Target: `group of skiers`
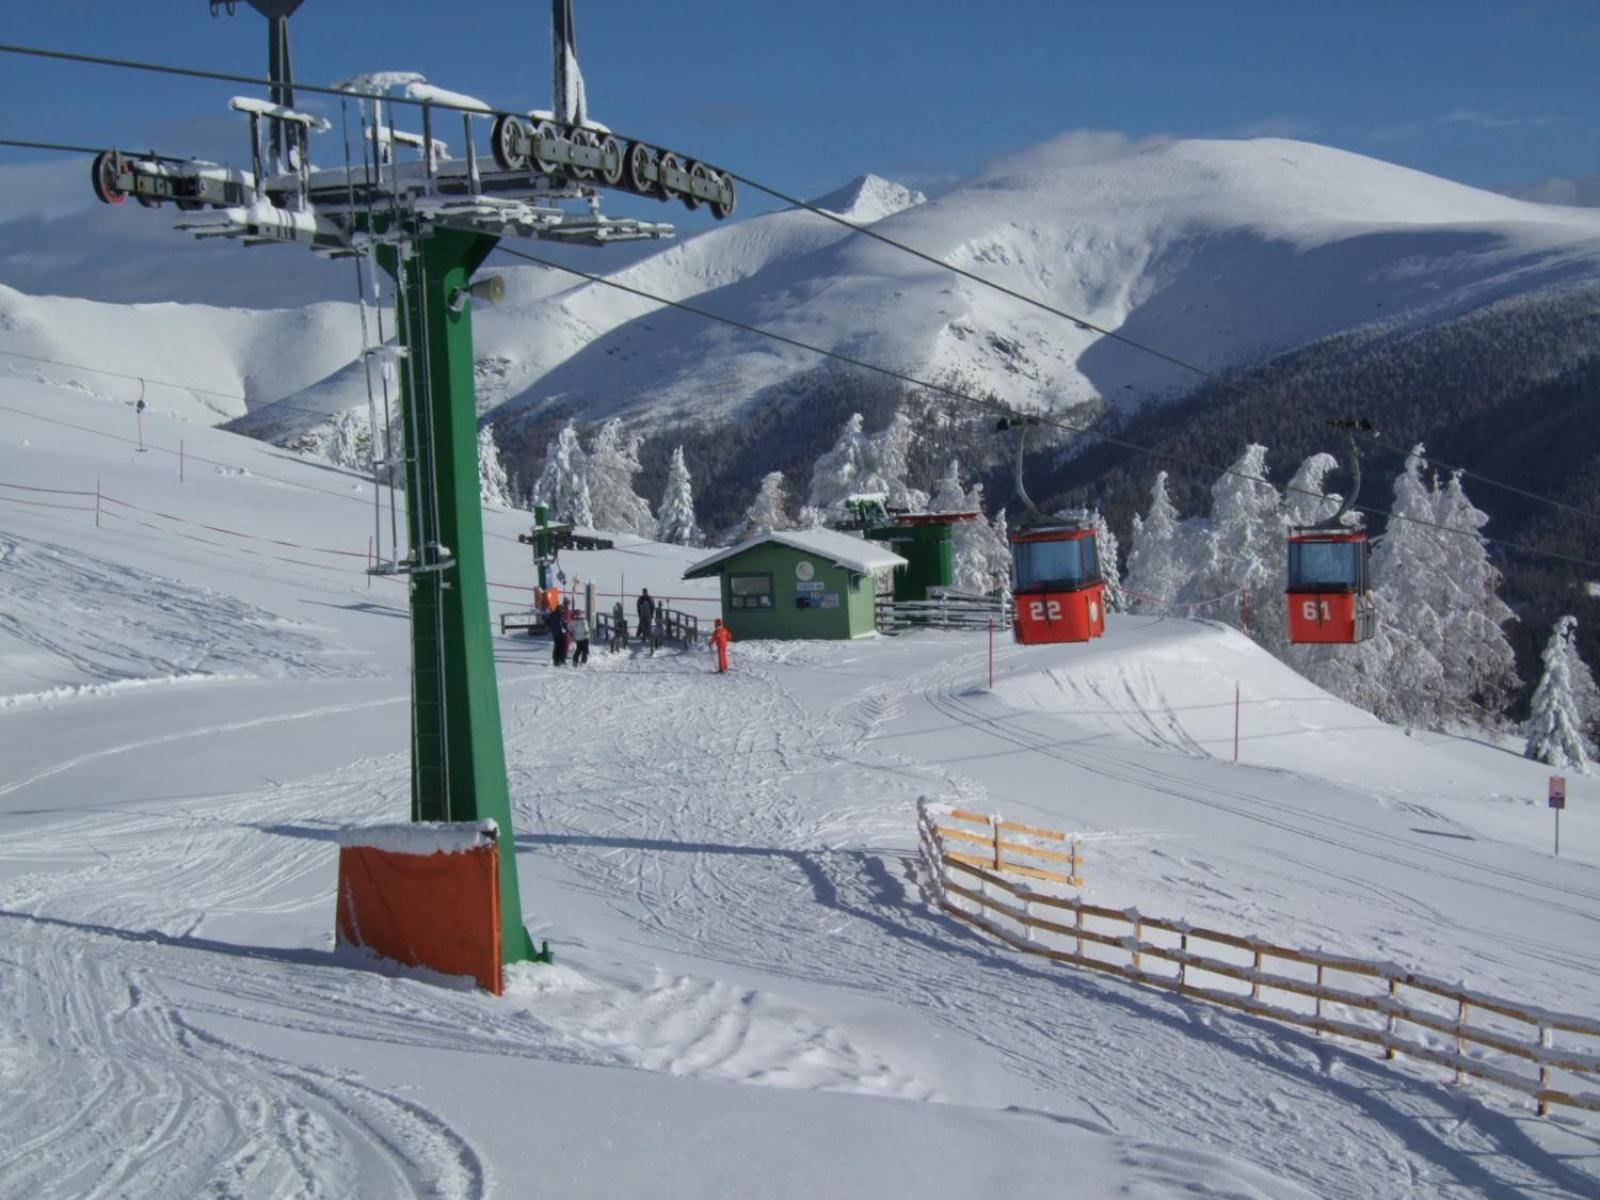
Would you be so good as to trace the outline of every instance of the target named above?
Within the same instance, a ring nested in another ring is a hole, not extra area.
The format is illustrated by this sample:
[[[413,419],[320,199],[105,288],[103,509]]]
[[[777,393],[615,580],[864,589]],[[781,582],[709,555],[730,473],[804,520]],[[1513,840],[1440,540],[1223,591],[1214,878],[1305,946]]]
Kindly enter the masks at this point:
[[[561,600],[557,589],[551,588],[540,594],[539,599],[546,609],[542,622],[551,636],[553,666],[563,666],[570,662],[575,667],[588,663],[591,635],[591,628],[587,613],[575,608],[571,599]],[[650,646],[652,653],[659,647],[662,631],[658,622],[658,605],[647,589],[643,589],[636,602],[636,635],[642,645]],[[728,648],[733,639],[731,633],[718,618],[709,640],[717,654],[717,673],[724,673],[729,669]],[[629,648],[629,631],[621,599],[614,604],[611,616],[611,651]]]

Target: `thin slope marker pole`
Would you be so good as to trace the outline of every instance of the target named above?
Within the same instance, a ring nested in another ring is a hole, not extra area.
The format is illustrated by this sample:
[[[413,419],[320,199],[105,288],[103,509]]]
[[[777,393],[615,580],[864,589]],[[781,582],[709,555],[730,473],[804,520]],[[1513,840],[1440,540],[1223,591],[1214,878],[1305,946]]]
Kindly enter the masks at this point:
[[[1239,682],[1236,681],[1235,698],[1234,742],[1233,755],[1233,760],[1236,764],[1239,759],[1241,690]]]

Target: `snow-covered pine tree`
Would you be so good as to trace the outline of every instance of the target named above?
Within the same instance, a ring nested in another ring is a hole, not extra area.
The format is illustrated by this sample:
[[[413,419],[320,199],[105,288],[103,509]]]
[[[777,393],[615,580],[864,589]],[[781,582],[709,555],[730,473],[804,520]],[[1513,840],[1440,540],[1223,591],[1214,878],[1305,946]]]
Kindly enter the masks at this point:
[[[936,514],[969,511],[968,497],[960,482],[960,466],[958,460],[952,459],[946,473],[939,481],[927,504],[927,512]]]
[[[1589,774],[1593,748],[1587,738],[1579,695],[1585,684],[1592,693],[1595,682],[1577,654],[1573,637],[1577,620],[1569,615],[1558,619],[1542,656],[1544,671],[1532,698],[1525,750],[1526,757],[1557,767]],[[1587,676],[1586,680],[1574,679],[1574,664]]]
[[[553,519],[593,528],[594,524],[591,500],[587,479],[587,461],[580,445],[574,422],[570,421],[547,445],[544,467],[534,487],[533,498],[535,504],[547,506]]]
[[[507,473],[501,461],[491,425],[484,424],[479,429],[477,446],[481,502],[505,508],[516,507]]]
[[[638,455],[639,437],[625,433],[620,418],[613,418],[604,422],[594,437],[587,459],[585,477],[588,483],[594,524],[597,528],[633,533],[647,538],[655,536],[656,524],[647,502],[635,493],[632,484],[641,467]]]
[[[683,448],[680,444],[674,451],[669,465],[668,476],[656,524],[656,537],[658,541],[687,546],[699,546],[703,540],[694,513],[691,481],[684,457]]]
[[[1093,526],[1101,574],[1105,584],[1104,603],[1107,612],[1127,612],[1127,598],[1124,593],[1119,558],[1120,552],[1117,538],[1100,511],[1096,509],[1093,513]]]
[[[1313,527],[1331,519],[1341,506],[1342,498],[1339,494],[1325,495],[1325,481],[1328,474],[1339,466],[1332,454],[1320,452],[1307,457],[1301,464],[1285,488],[1283,503],[1285,521],[1289,527]]]
[[[1191,573],[1187,549],[1181,537],[1177,512],[1171,501],[1167,485],[1168,474],[1163,471],[1158,473],[1152,486],[1150,509],[1144,518],[1135,517],[1124,585],[1125,591],[1140,594],[1131,598],[1133,606],[1140,611],[1171,612]]]
[[[928,494],[910,486],[908,482],[910,455],[917,437],[916,427],[903,411],[898,411],[882,431],[868,439],[867,447],[871,478],[866,490],[885,492],[888,506],[912,512],[924,511],[929,499]]]
[[[807,505],[815,509],[824,510],[842,505],[847,496],[862,492],[870,470],[867,438],[863,431],[863,416],[856,412],[847,419],[833,447],[817,459],[813,469]]]
[[[1447,708],[1442,660],[1441,576],[1447,564],[1440,531],[1434,528],[1438,494],[1424,475],[1427,467],[1423,445],[1414,446],[1394,484],[1390,516],[1384,533],[1375,543],[1371,565],[1377,632],[1371,640],[1326,656],[1311,673],[1316,681],[1343,698],[1375,713],[1382,719],[1412,727],[1434,727],[1442,722]]]
[[[1499,719],[1518,684],[1514,653],[1502,627],[1516,616],[1497,594],[1501,576],[1489,559],[1488,546],[1480,532],[1490,518],[1466,497],[1458,471],[1436,498],[1436,521],[1447,531],[1439,534],[1446,567],[1440,581],[1443,594],[1442,619],[1444,690],[1458,716],[1474,723],[1493,723]]]
[[[989,525],[990,535],[985,544],[986,564],[989,578],[1008,603],[1010,599],[1013,567],[1006,508],[1001,504]],[[981,513],[983,505],[982,483],[974,485],[973,497]]]
[[[1210,520],[1201,548],[1201,564],[1185,590],[1185,601],[1221,601],[1208,606],[1204,614],[1245,629],[1253,639],[1279,656],[1287,649],[1286,614],[1282,598],[1285,585],[1285,529],[1280,495],[1266,478],[1266,447],[1251,443],[1237,461],[1213,484]]]
[[[731,532],[731,541],[736,542],[767,532],[794,528],[787,514],[788,499],[785,477],[781,471],[773,471],[764,476],[760,488],[738,523]]]

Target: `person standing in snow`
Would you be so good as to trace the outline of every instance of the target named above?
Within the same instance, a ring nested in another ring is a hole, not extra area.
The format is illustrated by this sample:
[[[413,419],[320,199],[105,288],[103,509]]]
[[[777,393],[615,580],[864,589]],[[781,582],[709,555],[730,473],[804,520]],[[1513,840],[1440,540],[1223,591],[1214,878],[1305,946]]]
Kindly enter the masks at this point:
[[[637,629],[637,635],[642,643],[649,641],[651,634],[656,608],[655,603],[647,588],[642,590],[641,594],[636,603],[636,609],[638,618]]]
[[[628,644],[628,629],[622,601],[618,599],[615,603],[612,611],[611,624],[612,632],[610,646],[611,651],[615,652],[627,648]]]
[[[550,634],[552,645],[552,664],[558,667],[565,664],[567,645],[567,622],[565,609],[561,607],[553,607],[547,613],[544,619],[544,623]]]
[[[586,664],[588,660],[591,634],[589,622],[586,613],[577,611],[572,614],[570,629],[574,645],[572,661],[574,667]]]
[[[726,673],[729,668],[728,647],[733,639],[731,632],[719,618],[714,621],[714,629],[710,637],[710,641],[717,654],[717,673]]]

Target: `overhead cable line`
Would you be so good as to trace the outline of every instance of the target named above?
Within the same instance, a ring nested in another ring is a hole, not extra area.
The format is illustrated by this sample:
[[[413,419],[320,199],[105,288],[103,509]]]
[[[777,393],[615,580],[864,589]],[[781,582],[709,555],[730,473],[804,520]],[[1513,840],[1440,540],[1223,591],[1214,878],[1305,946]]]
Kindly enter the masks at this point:
[[[910,374],[806,342],[684,302],[665,298],[610,278],[500,244],[494,251],[546,267],[558,270],[622,292],[850,365],[948,398],[1013,417],[1016,411],[1004,403],[919,378]],[[1126,440],[1086,425],[1073,424],[1060,418],[1028,414],[1042,425],[1092,437],[1128,450],[1166,460],[1195,471],[1228,476],[1276,488],[1269,479]],[[1434,529],[1456,536],[1469,537],[1529,554],[1600,570],[1600,563],[1470,531],[1358,504],[1352,510]],[[1321,499],[1324,493],[1286,486],[1284,491]]]
[[[737,172],[725,171],[725,175],[741,184],[896,249],[1090,331],[1246,396],[1250,394],[1244,383],[1014,289],[852,221],[811,202]],[[268,78],[119,58],[0,43],[0,53],[200,79],[274,88],[285,82]],[[1466,477],[1593,520],[1600,520],[1600,514],[1584,510],[1462,467],[1439,464]],[[524,116],[516,111],[405,96],[388,96],[385,102],[483,116]],[[294,82],[296,91],[348,98],[351,90]],[[1,144],[97,153],[96,149],[0,140]],[[175,161],[185,160],[152,154],[154,158]],[[647,141],[616,133],[630,141]]]

